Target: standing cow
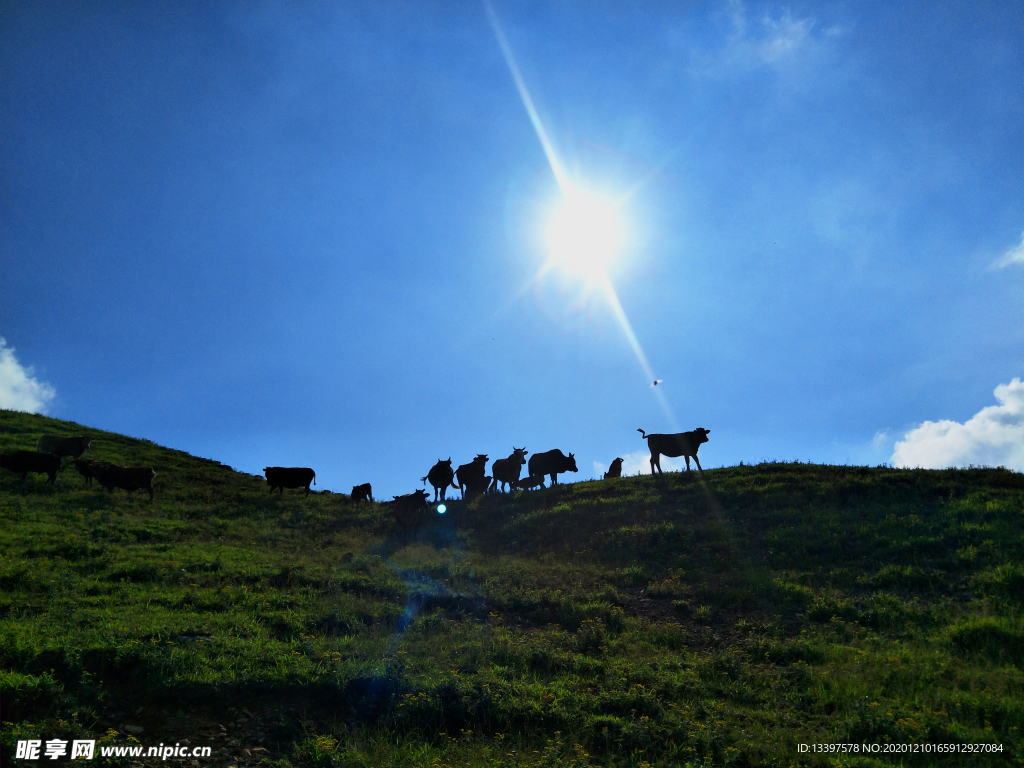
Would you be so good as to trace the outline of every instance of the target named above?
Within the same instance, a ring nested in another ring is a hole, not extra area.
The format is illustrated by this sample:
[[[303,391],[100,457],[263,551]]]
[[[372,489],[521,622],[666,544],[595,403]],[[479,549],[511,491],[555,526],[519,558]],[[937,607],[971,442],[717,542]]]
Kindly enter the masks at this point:
[[[488,456],[484,454],[478,454],[469,464],[460,465],[456,471],[457,485],[460,489],[464,500],[467,494],[473,494],[483,493],[487,487],[484,481]]]
[[[617,458],[613,460],[609,469],[604,475],[604,479],[622,478],[621,477],[623,458]]]
[[[17,451],[0,455],[0,467],[16,474],[20,474],[23,482],[29,472],[48,475],[50,484],[55,484],[57,472],[61,469],[62,463],[61,458],[48,452],[24,451]]]
[[[353,487],[350,497],[353,502],[364,501],[373,502],[371,483],[366,483]]]
[[[110,466],[109,462],[91,459],[75,459],[74,464],[79,473],[84,477],[86,486],[91,486],[92,479],[99,477],[99,472],[105,467]]]
[[[492,465],[492,472],[493,478],[490,489],[497,490],[500,486],[504,491],[504,485],[513,483],[519,479],[522,466],[527,462],[525,457],[528,452],[525,447],[521,449],[513,448],[513,453],[506,458],[495,460]]]
[[[121,488],[130,493],[140,489],[149,491],[151,502],[154,498],[155,491],[153,483],[156,473],[153,467],[125,467],[118,465],[104,462],[103,466],[97,466],[95,476],[99,483],[112,493],[115,488]]]
[[[38,451],[50,453],[62,457],[69,456],[75,459],[80,458],[83,453],[90,447],[92,439],[90,436],[76,436],[44,435],[38,439]]]
[[[692,457],[702,473],[702,469],[697,454],[700,445],[708,441],[709,430],[702,428],[698,428],[689,432],[670,434],[646,434],[644,430],[638,429],[643,439],[647,439],[651,457],[652,476],[656,471],[663,473],[660,463],[660,454],[670,457],[685,456],[687,471],[690,471],[690,458]]]
[[[435,490],[435,502],[446,500],[446,492],[449,485],[454,488],[460,487],[454,483],[455,473],[452,468],[452,458],[447,460],[439,460],[430,470],[427,476],[421,478],[422,483],[429,481]]]
[[[395,519],[401,528],[404,535],[408,536],[409,532],[415,533],[427,516],[427,503],[428,493],[424,490],[418,490],[409,494],[394,497],[393,501],[385,503],[391,507]]]
[[[276,488],[280,488],[280,493],[282,497],[284,488],[298,488],[305,487],[307,497],[310,491],[310,485],[315,483],[315,472],[312,468],[289,467],[265,467],[264,472],[272,494]]]
[[[573,454],[564,455],[558,448],[550,451],[535,454],[530,458],[528,467],[530,477],[541,477],[541,487],[543,487],[543,476],[550,475],[552,486],[557,485],[557,474],[564,472],[578,472],[577,466]]]

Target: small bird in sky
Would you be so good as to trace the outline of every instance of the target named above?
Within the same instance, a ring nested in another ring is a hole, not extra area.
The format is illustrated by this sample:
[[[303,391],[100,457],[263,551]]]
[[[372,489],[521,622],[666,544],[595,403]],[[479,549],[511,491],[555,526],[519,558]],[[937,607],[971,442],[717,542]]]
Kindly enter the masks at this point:
[[[661,383],[664,380],[658,379],[654,381],[651,386],[654,387]]]

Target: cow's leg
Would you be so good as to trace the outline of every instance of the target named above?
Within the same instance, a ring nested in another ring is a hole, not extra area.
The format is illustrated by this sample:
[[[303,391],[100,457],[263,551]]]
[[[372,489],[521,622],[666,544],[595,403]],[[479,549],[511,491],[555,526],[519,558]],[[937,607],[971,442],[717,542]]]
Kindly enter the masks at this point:
[[[307,484],[306,489],[306,493],[304,497],[304,498],[309,496],[310,491],[310,486],[311,485]]]
[[[660,465],[660,453],[651,453],[651,461],[652,475],[654,475],[656,470],[658,472],[662,472]]]
[[[690,456],[688,455],[684,455],[684,457],[686,465],[686,469],[689,473],[690,469]]]
[[[699,459],[696,454],[693,457],[693,458],[700,471],[702,472],[702,468],[700,464]]]

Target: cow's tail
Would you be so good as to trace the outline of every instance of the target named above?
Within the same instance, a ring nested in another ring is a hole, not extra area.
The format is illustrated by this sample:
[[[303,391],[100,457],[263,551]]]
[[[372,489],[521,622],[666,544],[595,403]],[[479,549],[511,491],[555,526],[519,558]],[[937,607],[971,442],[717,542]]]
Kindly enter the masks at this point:
[[[424,485],[425,487],[425,484],[428,478],[429,477],[425,476],[421,478],[421,481]]]
[[[315,485],[316,485],[315,478],[315,470],[313,473],[313,477],[312,484]]]
[[[642,439],[646,439],[646,434],[644,430],[639,428],[638,429],[642,436]]]

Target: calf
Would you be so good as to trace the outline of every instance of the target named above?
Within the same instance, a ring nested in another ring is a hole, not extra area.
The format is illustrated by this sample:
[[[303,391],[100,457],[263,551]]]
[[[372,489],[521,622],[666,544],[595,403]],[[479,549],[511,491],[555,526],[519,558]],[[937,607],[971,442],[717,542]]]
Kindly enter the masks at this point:
[[[7,454],[0,454],[0,467],[16,474],[20,474],[23,482],[29,472],[48,475],[50,484],[55,484],[56,476],[61,467],[62,461],[60,457],[47,452],[29,451],[17,451]]]
[[[578,472],[577,466],[572,452],[566,457],[558,448],[550,451],[533,455],[529,462],[529,476],[541,476],[543,488],[543,475],[550,475],[552,484],[557,484],[557,474],[563,472]]]
[[[88,436],[74,436],[44,435],[39,438],[37,451],[51,453],[61,457],[68,456],[77,459],[90,447],[92,438]]]
[[[459,466],[455,473],[458,481],[457,485],[460,489],[463,499],[467,494],[467,487],[470,493],[481,493],[486,490],[486,486],[480,491],[476,490],[482,482],[485,475],[486,465],[488,460],[488,456],[484,454],[479,454],[468,464]]]
[[[622,478],[621,477],[623,458],[617,458],[613,460],[608,471],[604,475],[604,479]]]
[[[527,490],[538,487],[544,487],[544,475],[539,475],[537,476],[529,476],[520,480],[515,481],[509,485],[514,490]]]
[[[130,492],[140,489],[146,489],[149,493],[152,502],[155,492],[153,483],[156,473],[152,467],[125,467],[114,464],[108,464],[98,469],[95,476],[99,483],[112,493],[115,488],[120,488]]]
[[[312,468],[290,467],[265,467],[264,472],[272,494],[276,488],[280,488],[280,493],[282,497],[284,488],[298,488],[305,487],[307,497],[310,491],[310,485],[315,483],[315,472]]]
[[[495,460],[492,465],[492,471],[493,479],[490,488],[495,491],[500,487],[504,490],[504,484],[510,484],[518,480],[520,476],[522,465],[526,463],[525,457],[528,452],[525,447],[521,449],[513,448],[513,453],[506,458]]]
[[[646,434],[644,430],[638,429],[643,439],[647,439],[651,457],[652,476],[656,471],[663,473],[660,463],[660,454],[672,457],[685,456],[687,472],[690,470],[690,458],[692,457],[702,473],[702,469],[697,454],[700,445],[708,441],[709,430],[702,428],[698,428],[689,432],[670,434]]]
[[[352,502],[363,501],[373,502],[371,484],[368,483],[352,487],[351,498]]]
[[[99,460],[83,459],[75,459],[74,462],[75,467],[85,480],[86,486],[91,486],[92,479],[99,477],[99,472],[102,468],[110,465],[109,462]]]
[[[420,479],[423,482],[429,481],[435,490],[435,502],[440,500],[442,501],[446,500],[446,491],[449,485],[454,488],[460,487],[454,484],[454,479],[455,473],[451,467],[452,459],[450,458],[444,461],[440,460],[432,467],[427,476]]]

